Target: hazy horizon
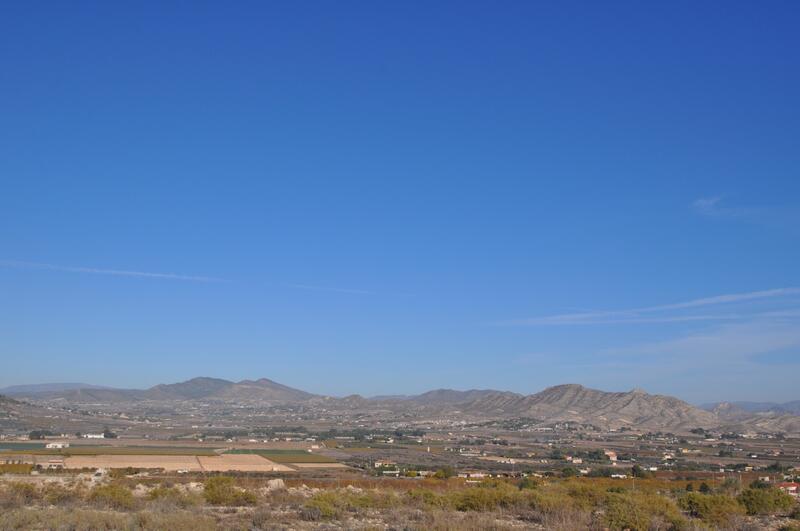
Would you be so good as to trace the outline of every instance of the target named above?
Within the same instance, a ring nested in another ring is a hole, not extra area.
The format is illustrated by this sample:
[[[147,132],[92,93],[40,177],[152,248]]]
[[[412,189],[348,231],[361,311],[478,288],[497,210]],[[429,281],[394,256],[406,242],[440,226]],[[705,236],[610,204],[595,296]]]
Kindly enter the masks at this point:
[[[413,394],[438,388],[507,390],[527,394],[567,382],[612,392],[640,388],[691,402],[799,400],[796,379],[800,366],[800,107],[798,4],[673,3],[658,5],[509,3],[500,8],[481,3],[289,5],[119,5],[7,5],[0,20],[0,54],[5,82],[0,84],[0,351],[5,362],[0,386],[68,381],[137,389],[206,375],[232,380],[266,378],[300,389],[327,395]]]
[[[0,387],[0,393],[9,389],[39,386],[67,386],[74,389],[86,389],[90,388],[103,389],[118,389],[145,390],[158,385],[181,383],[200,378],[217,379],[225,380],[236,383],[247,380],[251,381],[266,378],[276,383],[314,394],[339,398],[354,395],[359,395],[367,398],[397,396],[414,396],[432,391],[447,390],[461,391],[484,390],[507,392],[512,392],[523,395],[531,395],[552,387],[568,385],[580,385],[587,388],[594,387],[576,382],[564,382],[556,383],[532,390],[519,390],[500,388],[476,387],[458,387],[443,385],[436,387],[421,389],[410,392],[400,390],[393,392],[367,394],[356,391],[335,393],[319,393],[313,389],[295,386],[263,376],[240,378],[221,378],[216,376],[201,375],[184,378],[180,380],[159,382],[152,384],[123,387],[94,382],[28,382]],[[734,397],[720,397],[714,400],[696,401],[686,400],[679,396],[674,396],[694,405],[699,406],[724,402],[735,402],[774,403],[779,404],[796,401],[799,399],[792,399],[780,401],[770,400],[754,400],[738,399]],[[662,394],[638,387],[626,388],[596,389],[605,392],[631,392],[637,390],[642,390],[651,394]]]

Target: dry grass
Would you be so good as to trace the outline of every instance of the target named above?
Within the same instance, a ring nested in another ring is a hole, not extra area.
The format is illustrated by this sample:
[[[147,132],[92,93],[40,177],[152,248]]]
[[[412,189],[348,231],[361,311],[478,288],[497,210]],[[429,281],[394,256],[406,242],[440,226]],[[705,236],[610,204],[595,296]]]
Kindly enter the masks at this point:
[[[380,488],[334,487],[327,481],[327,488],[279,488],[267,491],[265,479],[216,476],[206,480],[204,489],[189,489],[186,484],[157,483],[140,478],[111,480],[91,488],[74,485],[12,482],[0,483],[0,529],[228,529],[393,529],[422,530],[535,529],[560,530],[589,529],[658,531],[708,529],[746,529],[777,528],[792,521],[788,517],[774,515],[746,516],[742,504],[731,496],[718,494],[683,493],[679,495],[653,489],[626,489],[605,481],[579,480],[543,480],[527,483],[524,489],[509,481],[491,481],[471,486],[454,480],[406,481],[401,489],[396,482],[371,481]]]
[[[80,509],[68,510],[57,508],[45,508],[41,509],[16,509],[0,513],[0,529],[25,531],[32,530],[52,530],[88,531],[132,529],[147,531],[168,530],[181,531],[211,531],[219,528],[213,518],[184,511],[169,513],[144,512],[132,513]]]

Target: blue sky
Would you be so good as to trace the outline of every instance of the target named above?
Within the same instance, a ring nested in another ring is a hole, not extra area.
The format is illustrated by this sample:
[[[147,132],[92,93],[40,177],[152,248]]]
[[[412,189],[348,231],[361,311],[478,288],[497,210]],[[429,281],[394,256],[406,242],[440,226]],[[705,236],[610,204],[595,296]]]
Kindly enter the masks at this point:
[[[266,377],[318,393],[406,394],[438,387],[507,389],[527,393],[568,381],[614,391],[638,387],[698,402],[721,399],[797,400],[796,376],[800,370],[800,122],[799,5],[795,2],[604,2],[462,2],[159,3],[7,3],[0,8],[0,372],[0,386],[43,381],[74,381],[140,387],[205,375],[234,379]]]

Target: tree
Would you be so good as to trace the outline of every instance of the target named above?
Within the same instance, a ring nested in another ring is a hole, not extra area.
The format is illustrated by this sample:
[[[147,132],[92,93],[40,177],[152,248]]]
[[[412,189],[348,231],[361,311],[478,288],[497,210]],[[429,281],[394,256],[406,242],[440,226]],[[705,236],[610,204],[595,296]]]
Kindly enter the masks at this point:
[[[563,478],[564,477],[576,477],[580,475],[580,471],[577,468],[573,467],[566,467],[561,470]]]
[[[736,499],[746,508],[748,514],[753,515],[757,515],[772,514],[778,512],[789,510],[794,504],[794,499],[788,494],[776,488],[749,488],[742,492]]]
[[[710,487],[706,482],[702,482],[699,488],[699,492],[706,494],[710,493],[711,492],[711,488]]]
[[[455,476],[455,471],[451,466],[446,466],[441,468],[434,473],[433,477],[439,479],[447,479],[451,477]]]
[[[693,492],[694,490],[693,484],[688,482],[685,488],[686,492]]]
[[[549,455],[550,459],[557,460],[563,459],[563,453],[560,449],[556,448],[554,448]]]
[[[781,472],[785,469],[784,468],[778,461],[775,461],[775,462],[768,466],[765,470],[771,472]]]

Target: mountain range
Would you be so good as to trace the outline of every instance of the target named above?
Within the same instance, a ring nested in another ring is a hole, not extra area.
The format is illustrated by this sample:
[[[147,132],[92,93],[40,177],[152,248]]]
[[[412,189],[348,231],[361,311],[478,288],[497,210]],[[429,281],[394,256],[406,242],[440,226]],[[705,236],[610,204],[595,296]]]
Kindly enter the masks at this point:
[[[0,394],[21,398],[64,401],[73,404],[182,401],[201,401],[271,405],[302,402],[310,407],[340,408],[351,410],[382,410],[426,416],[459,416],[472,419],[530,418],[542,423],[566,422],[588,424],[605,428],[623,428],[681,431],[696,428],[714,428],[725,426],[735,429],[755,429],[763,431],[800,431],[800,418],[789,407],[752,410],[729,403],[721,403],[709,408],[699,408],[674,397],[650,394],[638,389],[625,392],[609,392],[592,389],[576,384],[557,385],[531,395],[495,390],[465,390],[439,389],[412,396],[385,396],[366,398],[356,395],[340,398],[327,397],[292,388],[265,378],[235,382],[217,378],[199,377],[184,382],[157,385],[148,389],[122,389],[74,384],[48,384],[33,386],[16,386],[0,390]]]
[[[77,384],[48,384],[24,386],[16,386],[0,389],[0,394],[13,397],[23,397],[45,399],[61,399],[71,402],[97,402],[110,403],[135,401],[206,400],[214,399],[234,401],[239,400],[258,400],[270,402],[290,402],[306,400],[316,396],[309,393],[283,385],[265,378],[257,380],[245,380],[234,382],[222,379],[206,377],[198,377],[187,381],[170,384],[160,384],[144,390],[132,389],[120,389],[97,386],[74,387]]]
[[[721,402],[701,405],[701,408],[710,411],[719,411],[725,409],[732,412],[735,411],[745,413],[766,413],[787,414],[800,415],[800,400],[781,403],[769,402],[750,402],[746,401],[726,402]]]

